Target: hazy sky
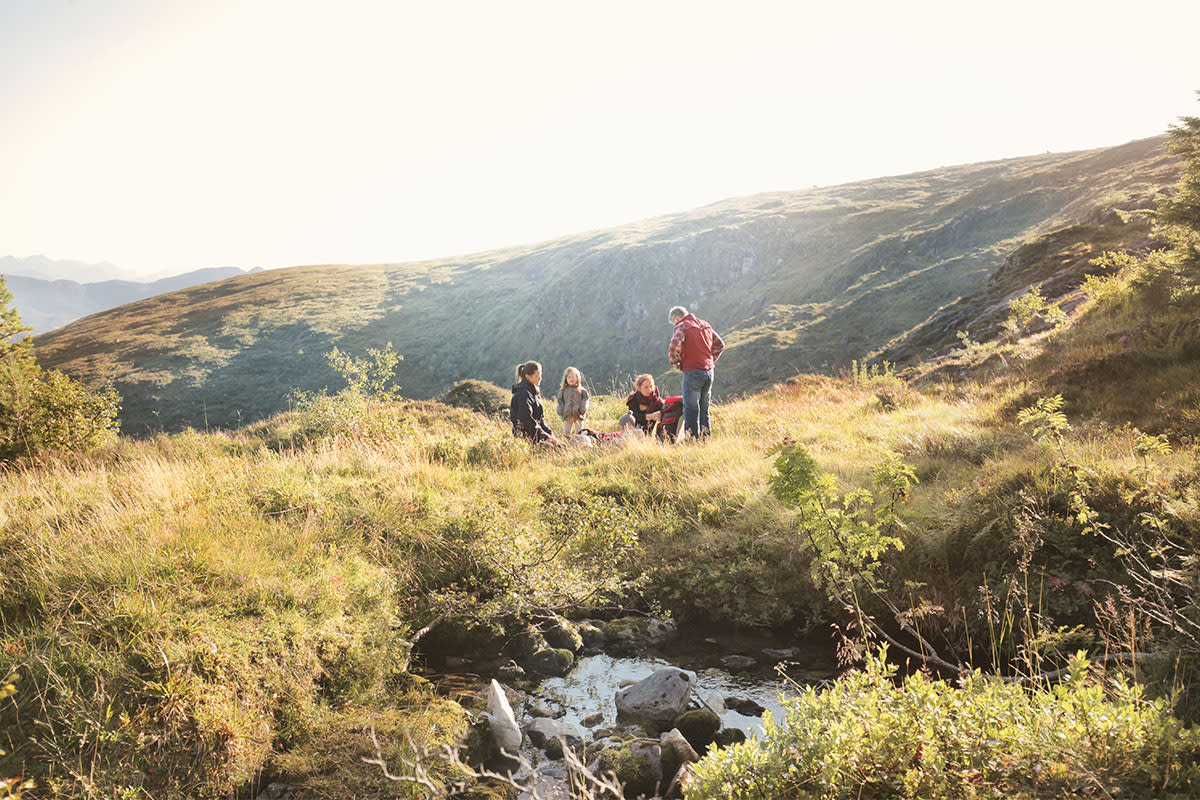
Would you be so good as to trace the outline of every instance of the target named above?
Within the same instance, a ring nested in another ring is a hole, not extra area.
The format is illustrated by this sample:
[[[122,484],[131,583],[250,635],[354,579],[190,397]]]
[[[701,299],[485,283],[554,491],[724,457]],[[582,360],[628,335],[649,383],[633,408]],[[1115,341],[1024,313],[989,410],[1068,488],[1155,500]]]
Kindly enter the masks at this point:
[[[225,265],[244,267],[394,261],[453,255],[614,225],[759,191],[803,188],[997,158],[1113,145],[1163,132],[1179,115],[1198,115],[1200,2],[1190,0],[950,2],[793,2],[434,0],[243,0],[0,0],[0,100],[5,122],[0,152],[0,254],[108,262],[146,273]]]

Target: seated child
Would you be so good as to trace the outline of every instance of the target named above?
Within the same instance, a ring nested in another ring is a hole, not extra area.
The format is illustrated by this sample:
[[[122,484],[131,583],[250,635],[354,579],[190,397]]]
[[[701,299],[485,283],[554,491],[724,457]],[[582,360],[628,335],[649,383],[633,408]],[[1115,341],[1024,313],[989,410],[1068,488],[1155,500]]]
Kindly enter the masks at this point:
[[[658,389],[655,385],[653,376],[649,374],[642,374],[637,377],[634,392],[630,394],[626,401],[629,412],[621,418],[620,424],[623,429],[628,425],[634,425],[649,434],[652,422],[658,421],[661,417],[661,412],[664,404]]]

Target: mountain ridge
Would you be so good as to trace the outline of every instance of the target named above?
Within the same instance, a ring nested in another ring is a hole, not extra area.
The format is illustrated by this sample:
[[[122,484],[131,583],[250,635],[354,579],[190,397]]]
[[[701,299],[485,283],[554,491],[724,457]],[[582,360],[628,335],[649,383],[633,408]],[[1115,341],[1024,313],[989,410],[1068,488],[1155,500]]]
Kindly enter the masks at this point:
[[[294,267],[176,292],[97,314],[37,338],[39,359],[94,384],[112,381],[125,398],[126,432],[206,424],[229,426],[286,408],[291,392],[339,385],[323,357],[333,346],[350,353],[390,343],[404,356],[396,375],[405,395],[430,398],[462,378],[479,378],[507,386],[513,365],[531,357],[542,361],[552,380],[568,363],[580,367],[601,390],[635,372],[658,372],[666,390],[678,382],[666,369],[667,308],[682,303],[714,324],[731,346],[719,369],[717,388],[723,394],[754,391],[801,371],[835,371],[908,333],[942,307],[981,289],[1011,253],[1030,240],[1086,219],[1090,213],[1123,203],[1145,204],[1177,178],[1178,166],[1166,153],[1162,136],[1110,148],[993,161],[795,192],[766,192],[633,223],[479,254],[400,264]]]

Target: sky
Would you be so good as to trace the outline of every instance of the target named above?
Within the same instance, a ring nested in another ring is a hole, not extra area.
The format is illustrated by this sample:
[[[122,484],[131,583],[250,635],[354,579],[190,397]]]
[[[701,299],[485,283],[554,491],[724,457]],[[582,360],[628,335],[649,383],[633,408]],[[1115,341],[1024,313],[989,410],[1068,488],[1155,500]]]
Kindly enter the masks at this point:
[[[111,263],[144,277],[212,266],[273,267],[304,264],[397,262],[458,255],[603,228],[764,191],[795,190],[1000,158],[1110,146],[1162,133],[1182,115],[1198,115],[1200,1],[1043,0],[999,3],[851,0],[840,2],[620,0],[330,0],[0,0],[0,254]]]

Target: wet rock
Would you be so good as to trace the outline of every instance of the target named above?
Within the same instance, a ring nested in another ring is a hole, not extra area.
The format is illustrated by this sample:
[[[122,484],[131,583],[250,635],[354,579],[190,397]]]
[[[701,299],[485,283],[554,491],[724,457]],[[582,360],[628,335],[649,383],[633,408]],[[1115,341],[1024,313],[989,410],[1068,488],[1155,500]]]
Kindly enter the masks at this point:
[[[724,714],[727,709],[725,700],[721,694],[715,690],[705,689],[698,687],[693,687],[693,697],[697,702],[698,706],[709,710],[718,715]]]
[[[523,660],[522,664],[527,671],[543,676],[560,677],[565,676],[574,664],[575,658],[572,651],[564,649],[547,648],[535,652]]]
[[[721,727],[721,721],[718,715],[706,709],[695,709],[683,713],[674,720],[674,728],[678,730],[696,750],[702,751],[713,741],[716,734]]]
[[[755,701],[748,698],[731,698],[725,698],[725,702],[728,708],[742,715],[747,716],[761,717],[766,709]]]
[[[757,666],[758,661],[752,657],[736,654],[723,656],[720,660],[722,665],[727,669],[731,671],[740,671],[749,669]]]
[[[524,680],[526,676],[526,671],[514,661],[511,660],[496,670],[496,678],[502,682],[511,683]]]
[[[669,772],[672,777],[675,771],[667,769],[669,750],[676,765],[675,770],[680,764],[698,761],[700,757],[691,744],[679,729],[674,728],[660,736],[665,778]]]
[[[531,716],[537,718],[552,718],[562,715],[554,711],[539,703],[535,703],[527,708],[527,713]]]
[[[784,649],[764,648],[762,651],[763,656],[768,659],[774,661],[778,661],[792,659],[798,656],[800,651],[798,647]]]
[[[719,747],[727,747],[731,745],[746,741],[747,737],[745,733],[741,730],[736,728],[724,728],[716,733],[713,744]]]
[[[291,785],[279,782],[272,782],[257,796],[256,800],[289,800],[293,797],[299,796],[301,787]]]
[[[598,712],[585,717],[581,721],[582,725],[589,728],[593,728],[603,723],[604,719],[604,713]]]
[[[583,745],[583,738],[579,729],[571,724],[547,718],[540,718],[535,720],[526,727],[525,731],[531,743],[550,752],[547,744],[559,738],[565,741],[568,746],[575,747]],[[561,756],[561,746],[557,750]]]
[[[583,647],[583,640],[576,624],[561,617],[555,617],[542,626],[542,633],[546,641],[552,648],[567,650],[573,653],[579,652]]]
[[[570,792],[569,787],[570,779],[569,772],[564,765],[545,763],[538,767],[535,781],[528,790],[516,795],[516,800],[570,800]]]
[[[618,691],[616,695],[616,705],[619,715],[633,721],[651,723],[660,726],[667,726],[686,709],[694,681],[690,674],[677,668],[665,668],[657,671],[645,679]]]

